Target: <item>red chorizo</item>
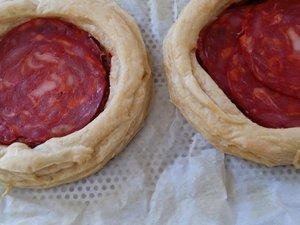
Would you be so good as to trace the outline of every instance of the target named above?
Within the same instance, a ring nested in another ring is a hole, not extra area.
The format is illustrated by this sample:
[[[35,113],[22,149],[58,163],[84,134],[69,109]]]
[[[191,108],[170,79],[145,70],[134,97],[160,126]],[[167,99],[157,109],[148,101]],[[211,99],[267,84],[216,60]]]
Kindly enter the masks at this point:
[[[5,35],[0,42],[0,116],[0,143],[7,145],[17,141],[25,143],[31,146],[35,146],[53,137],[58,137],[66,135],[80,129],[90,122],[93,118],[103,110],[107,96],[109,86],[108,82],[110,55],[105,50],[91,35],[72,24],[53,18],[41,18],[31,20],[14,28]]]
[[[287,1],[277,0],[272,0],[256,6],[255,8],[248,18],[244,29],[244,35],[239,39],[243,48],[241,48],[245,58],[249,63],[254,76],[260,81],[270,88],[280,93],[294,97],[300,98],[300,2],[292,0]]]
[[[253,4],[245,3],[234,5],[224,11],[219,18],[204,28],[200,33],[198,41],[196,54],[199,62],[207,71],[218,85],[237,107],[249,118],[256,123],[263,126],[273,128],[279,128],[296,127],[300,126],[300,22],[300,3],[296,0],[289,0],[285,1],[277,0],[269,0]]]

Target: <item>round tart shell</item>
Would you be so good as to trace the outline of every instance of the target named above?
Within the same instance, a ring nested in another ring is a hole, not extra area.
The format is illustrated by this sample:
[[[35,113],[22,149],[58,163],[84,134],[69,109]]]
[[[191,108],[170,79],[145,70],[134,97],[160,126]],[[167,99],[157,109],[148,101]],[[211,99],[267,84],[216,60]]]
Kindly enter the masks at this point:
[[[234,2],[229,0],[191,0],[182,12],[178,19],[173,25],[169,31],[164,41],[164,61],[166,73],[171,100],[179,109],[188,121],[200,132],[218,149],[226,153],[244,158],[267,166],[292,165],[300,169],[300,128],[272,129],[263,127],[256,124],[250,120],[237,108],[212,79],[208,73],[201,67],[196,58],[197,39],[202,28],[212,21],[227,7]]]
[[[147,115],[152,91],[152,78],[145,47],[139,30],[133,19],[112,1],[104,0],[93,1],[87,0],[64,0],[58,1],[42,0],[38,1],[22,0],[0,2],[0,13],[1,17],[0,28],[0,35],[4,34],[14,27],[31,19],[39,17],[53,17],[72,23],[93,35],[105,48],[112,55],[111,62],[111,69],[109,77],[110,83],[110,94],[104,110],[91,122],[83,128],[73,133],[63,137],[53,138],[33,148],[21,143],[14,143],[8,146],[0,146],[0,180],[4,183],[11,186],[37,188],[46,188],[73,181],[83,178],[100,169],[111,159],[119,153],[135,135],[141,127],[143,121]]]

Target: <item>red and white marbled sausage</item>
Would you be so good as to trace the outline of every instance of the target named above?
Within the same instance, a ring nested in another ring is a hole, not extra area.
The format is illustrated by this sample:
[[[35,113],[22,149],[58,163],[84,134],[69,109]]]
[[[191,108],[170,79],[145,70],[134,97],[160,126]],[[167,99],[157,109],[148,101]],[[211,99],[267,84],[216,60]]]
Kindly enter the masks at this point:
[[[7,145],[17,141],[25,143],[31,146],[35,146],[53,137],[60,137],[71,133],[84,127],[103,110],[107,97],[109,87],[108,78],[110,67],[110,56],[99,43],[86,32],[71,24],[55,18],[37,18],[29,21],[16,27],[3,36],[0,42],[0,143]]]
[[[296,0],[268,0],[257,4],[238,4],[227,9],[220,15],[218,19],[203,29],[200,33],[196,53],[199,63],[204,67],[214,80],[224,92],[248,118],[260,125],[272,128],[281,128],[296,127],[300,126],[300,6],[300,2]]]

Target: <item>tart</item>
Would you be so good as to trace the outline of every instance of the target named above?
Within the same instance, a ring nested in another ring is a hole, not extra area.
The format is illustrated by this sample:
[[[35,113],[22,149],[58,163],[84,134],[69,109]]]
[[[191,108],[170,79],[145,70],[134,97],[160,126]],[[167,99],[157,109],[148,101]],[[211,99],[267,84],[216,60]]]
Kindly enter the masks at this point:
[[[74,181],[87,176],[97,171],[124,148],[139,130],[147,114],[152,91],[152,80],[146,52],[140,32],[132,18],[112,1],[100,0],[96,1],[80,0],[47,1],[13,0],[0,3],[0,129],[0,180],[10,186],[37,188],[46,188]]]
[[[191,0],[181,14],[179,18],[171,28],[164,42],[164,59],[169,90],[172,102],[178,107],[188,121],[200,132],[218,149],[224,152],[260,163],[269,166],[292,165],[300,169],[300,38],[300,3],[296,0],[231,1],[227,0]]]

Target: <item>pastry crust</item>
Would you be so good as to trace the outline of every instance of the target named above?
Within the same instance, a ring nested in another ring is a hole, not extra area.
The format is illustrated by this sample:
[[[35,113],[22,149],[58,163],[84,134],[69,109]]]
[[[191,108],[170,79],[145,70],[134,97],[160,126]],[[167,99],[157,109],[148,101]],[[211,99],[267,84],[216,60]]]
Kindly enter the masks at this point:
[[[74,181],[89,175],[103,167],[107,162],[120,152],[139,130],[144,119],[147,114],[152,90],[152,80],[145,47],[139,30],[133,19],[112,1],[106,0],[62,0],[58,1],[46,0],[35,1],[31,0],[12,0],[0,2],[0,9],[1,20],[0,25],[0,36],[12,28],[30,19],[38,17],[56,17],[74,24],[91,33],[112,55],[110,78],[110,94],[104,111],[84,128],[66,136],[58,138],[53,138],[32,149],[21,143],[14,143],[9,146],[0,146],[0,180],[8,185],[20,187],[26,187],[45,188]]]
[[[204,26],[214,19],[233,1],[229,0],[191,0],[181,14],[179,18],[171,28],[166,37],[164,43],[164,61],[170,95],[172,102],[177,106],[188,121],[200,132],[218,149],[226,153],[237,156],[269,166],[288,165],[293,164],[296,168],[300,168],[300,128],[274,129],[265,128],[254,123],[245,116],[229,99],[200,65],[197,60],[195,54],[199,33]]]

